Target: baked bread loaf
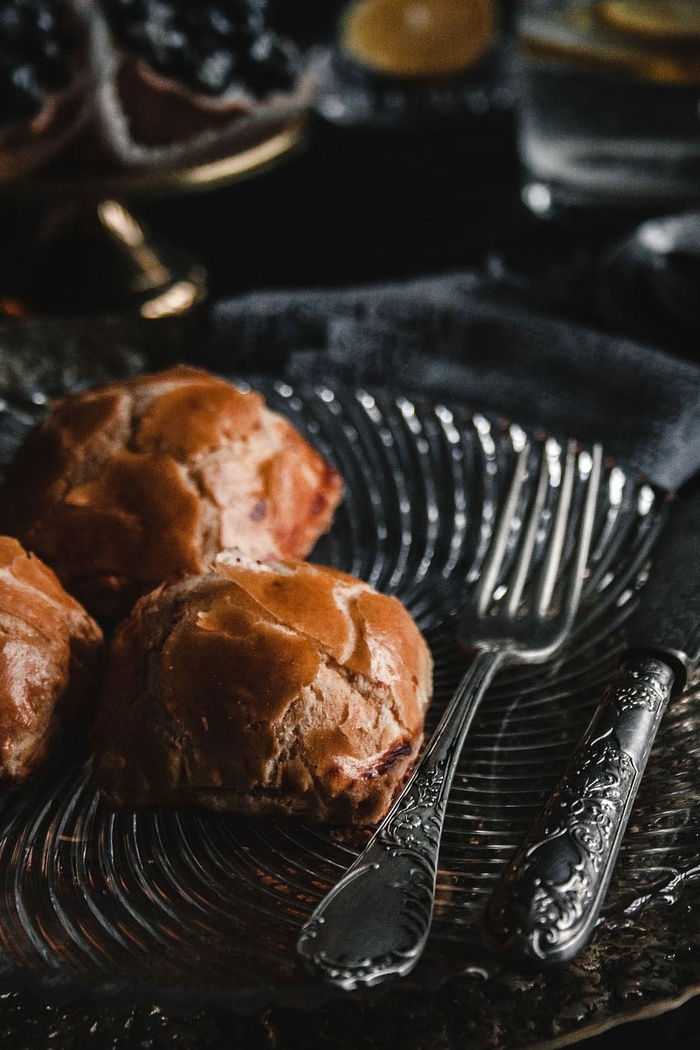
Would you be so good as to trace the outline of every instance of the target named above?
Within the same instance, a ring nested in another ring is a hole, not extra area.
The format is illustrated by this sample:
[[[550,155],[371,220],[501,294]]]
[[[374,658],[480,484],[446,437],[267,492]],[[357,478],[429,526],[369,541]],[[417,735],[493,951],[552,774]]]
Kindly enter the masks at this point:
[[[25,781],[49,755],[62,729],[76,720],[97,670],[102,651],[102,634],[99,627],[80,605],[64,590],[53,572],[38,559],[28,554],[15,539],[0,535],[0,779],[13,782]]]
[[[0,529],[16,537],[52,567],[66,588],[96,616],[125,616],[137,598],[166,581],[205,570],[220,550],[233,545],[262,560],[305,557],[330,524],[343,489],[340,477],[286,419],[268,409],[258,393],[241,391],[229,382],[200,369],[180,365],[163,372],[115,382],[59,399],[29,434],[7,472],[0,500]]]
[[[417,755],[432,687],[430,650],[410,615],[397,599],[382,594],[350,575],[306,562],[258,563],[232,550],[220,553],[211,572],[161,588],[140,600],[115,633],[93,728],[93,779],[100,792],[114,805],[128,807],[193,804],[252,815],[277,814],[351,827],[374,823],[383,816]]]

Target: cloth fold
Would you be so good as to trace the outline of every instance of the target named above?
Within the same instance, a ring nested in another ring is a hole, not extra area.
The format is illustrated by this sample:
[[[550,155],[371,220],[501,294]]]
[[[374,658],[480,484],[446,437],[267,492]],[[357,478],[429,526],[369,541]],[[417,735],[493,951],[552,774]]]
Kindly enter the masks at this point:
[[[211,367],[238,374],[277,373],[292,382],[338,382],[361,387],[390,386],[410,394],[464,401],[476,410],[500,415],[526,426],[541,426],[560,436],[602,442],[608,454],[639,471],[655,484],[674,491],[700,473],[700,364],[676,356],[660,347],[645,344],[507,302],[484,278],[468,272],[346,289],[258,292],[214,303],[198,357]]]

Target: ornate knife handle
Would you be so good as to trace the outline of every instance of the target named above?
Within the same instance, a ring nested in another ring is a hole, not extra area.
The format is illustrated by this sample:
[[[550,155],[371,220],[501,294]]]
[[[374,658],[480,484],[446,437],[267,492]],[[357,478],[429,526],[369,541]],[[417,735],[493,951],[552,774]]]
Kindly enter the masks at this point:
[[[476,655],[443,716],[424,755],[389,814],[378,827],[368,845],[303,927],[296,949],[322,978],[346,990],[373,985],[390,977],[408,973],[417,962],[430,932],[439,848],[449,792],[463,744],[480,699],[504,657],[502,651],[481,651]]]
[[[492,895],[486,910],[484,938],[488,948],[508,966],[529,970],[570,961],[588,942],[604,900],[632,807],[661,718],[668,703],[674,679],[672,668],[653,657],[632,657],[607,692],[573,758]]]

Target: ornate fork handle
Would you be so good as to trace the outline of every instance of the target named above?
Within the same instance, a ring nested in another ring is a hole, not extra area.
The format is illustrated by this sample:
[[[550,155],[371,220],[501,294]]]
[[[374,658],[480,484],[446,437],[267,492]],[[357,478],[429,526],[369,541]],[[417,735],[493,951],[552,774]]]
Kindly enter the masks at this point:
[[[658,659],[643,656],[631,659],[607,692],[572,760],[493,893],[486,911],[485,938],[488,947],[507,964],[521,969],[541,968],[571,960],[590,938],[604,900],[630,814],[656,733],[671,694],[674,678],[672,670]]]
[[[372,985],[390,977],[408,973],[418,961],[431,925],[439,848],[450,789],[462,747],[480,699],[507,654],[502,650],[482,649],[476,655],[450,703],[424,755],[389,814],[378,827],[368,845],[303,927],[296,948],[320,976],[346,990]]]

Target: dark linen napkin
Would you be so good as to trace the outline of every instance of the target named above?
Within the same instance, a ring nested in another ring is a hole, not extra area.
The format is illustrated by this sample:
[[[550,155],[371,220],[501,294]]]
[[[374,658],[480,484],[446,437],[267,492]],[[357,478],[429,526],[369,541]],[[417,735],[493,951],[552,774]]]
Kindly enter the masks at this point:
[[[523,425],[540,425],[559,436],[602,441],[607,452],[664,488],[676,489],[700,471],[700,364],[675,356],[662,348],[643,344],[503,300],[478,274],[458,273],[348,289],[260,292],[218,302],[211,308],[209,330],[198,355],[211,368],[239,373],[272,372],[296,382],[334,381],[361,387],[391,386],[410,394],[463,401],[477,410],[504,416]]]

